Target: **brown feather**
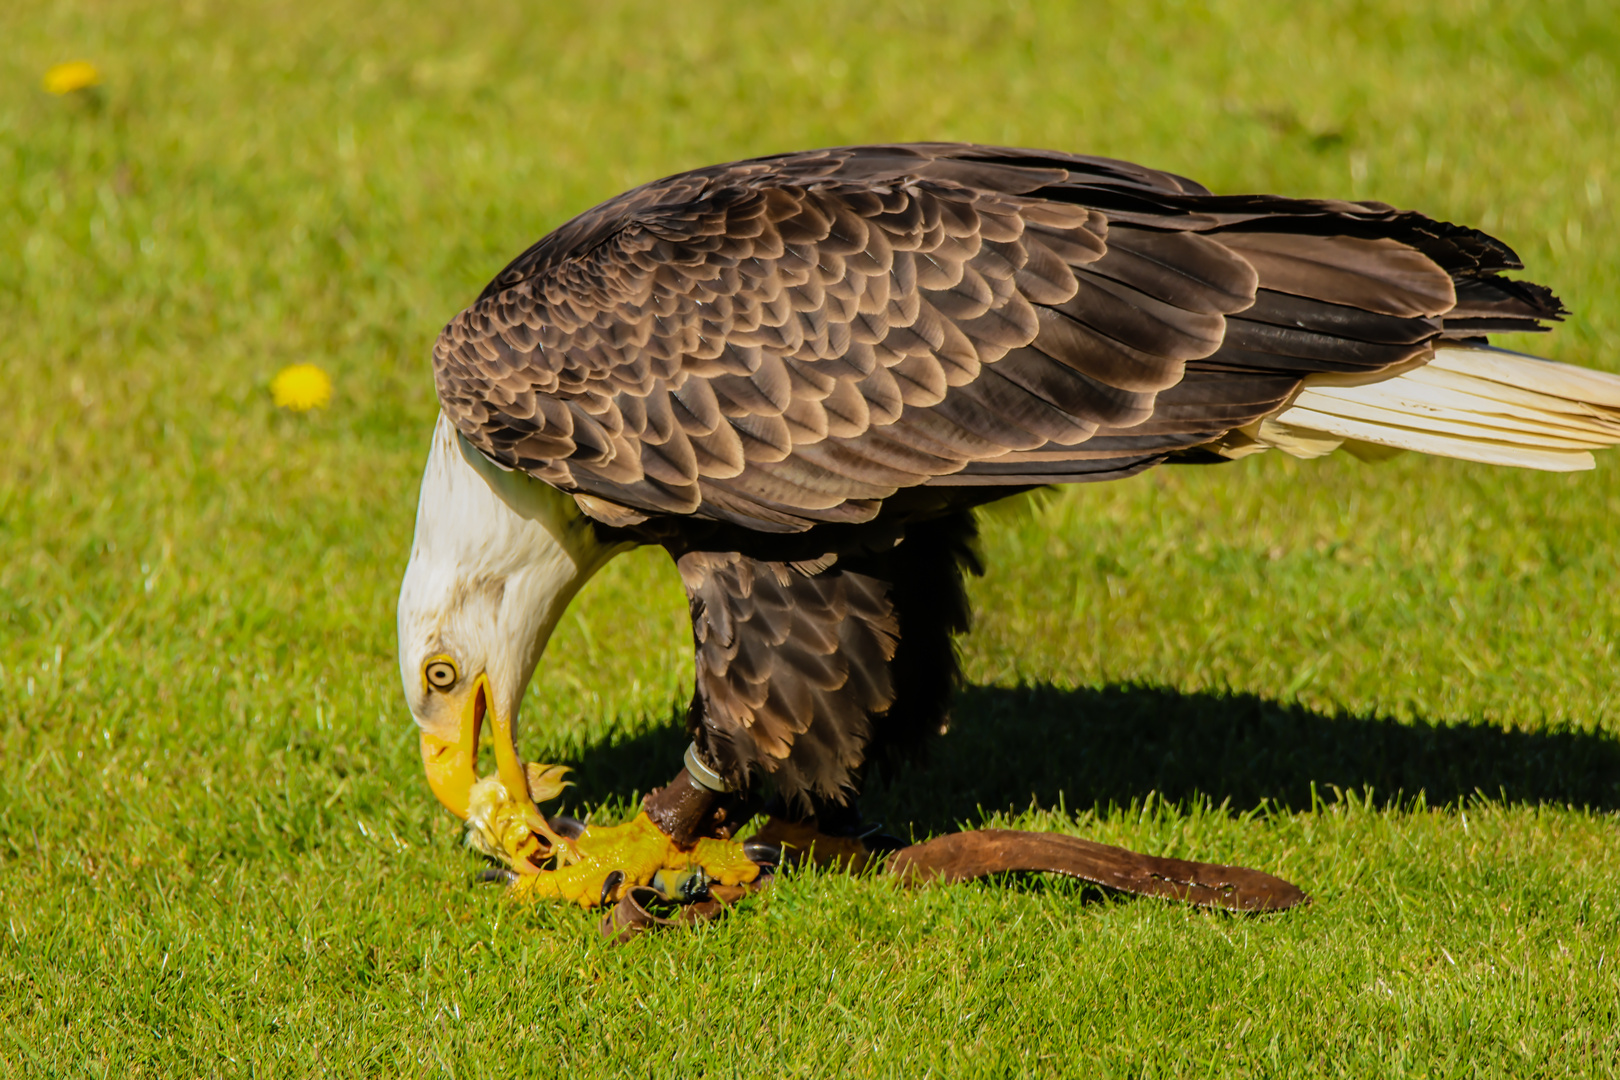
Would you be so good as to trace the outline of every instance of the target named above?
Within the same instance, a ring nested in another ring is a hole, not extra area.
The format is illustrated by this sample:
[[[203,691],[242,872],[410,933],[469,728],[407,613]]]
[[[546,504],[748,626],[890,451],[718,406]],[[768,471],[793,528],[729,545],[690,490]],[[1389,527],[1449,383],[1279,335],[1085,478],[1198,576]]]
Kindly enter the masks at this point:
[[[1498,275],[1519,264],[1510,249],[1483,234],[1374,204],[1211,194],[1187,179],[1118,161],[1050,152],[940,143],[820,150],[703,169],[647,184],[575,218],[520,256],[441,335],[433,354],[442,407],[470,442],[498,462],[651,515],[689,506],[693,490],[716,492],[694,509],[699,517],[769,530],[867,518],[891,485],[1013,473],[979,472],[1009,450],[1080,449],[1087,438],[1130,439],[1143,451],[1232,423],[1252,402],[1172,395],[1196,371],[1204,382],[1299,379],[1319,371],[1376,371],[1409,362],[1439,336],[1498,326],[1532,328],[1563,313],[1549,292]],[[798,457],[831,438],[882,474],[829,472]],[[895,446],[921,455],[893,472]]]

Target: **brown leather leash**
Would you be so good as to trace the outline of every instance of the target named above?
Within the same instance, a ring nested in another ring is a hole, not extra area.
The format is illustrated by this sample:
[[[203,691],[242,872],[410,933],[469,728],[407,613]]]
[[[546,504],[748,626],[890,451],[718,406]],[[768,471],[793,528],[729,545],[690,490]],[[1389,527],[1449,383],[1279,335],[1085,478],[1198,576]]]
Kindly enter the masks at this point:
[[[1308,894],[1285,879],[1247,868],[1153,856],[1062,834],[996,829],[952,833],[890,853],[883,871],[910,886],[960,882],[1002,873],[1035,872],[1058,873],[1114,890],[1248,913],[1278,912],[1309,901]],[[692,925],[715,917],[740,898],[766,888],[775,877],[769,867],[749,886],[711,887],[706,898],[670,908],[670,914],[660,915],[659,893],[645,886],[630,889],[603,919],[600,932],[621,944],[648,930]],[[846,838],[817,838],[832,841],[839,853],[829,860],[858,871],[874,860],[869,853],[842,850],[849,846]],[[790,855],[815,855],[807,845],[788,843]]]
[[[1269,912],[1285,910],[1309,899],[1296,885],[1272,875],[1246,868],[1153,856],[1066,835],[999,829],[986,829],[952,834],[899,850],[888,858],[887,872],[913,885],[931,881],[951,883],[1007,872],[1046,872],[1062,874],[1119,891],[1244,912]]]

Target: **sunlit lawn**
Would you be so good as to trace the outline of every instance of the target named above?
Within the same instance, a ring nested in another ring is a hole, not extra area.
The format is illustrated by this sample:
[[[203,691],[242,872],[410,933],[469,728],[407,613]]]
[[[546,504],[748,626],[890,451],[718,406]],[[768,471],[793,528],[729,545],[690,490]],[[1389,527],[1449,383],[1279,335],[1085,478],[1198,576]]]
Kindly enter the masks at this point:
[[[800,874],[715,926],[608,949],[585,912],[513,905],[485,886],[422,781],[393,658],[393,611],[434,404],[427,355],[434,334],[508,258],[571,214],[632,184],[683,168],[783,149],[889,139],[966,139],[1110,153],[1193,175],[1215,188],[1376,198],[1489,228],[1512,244],[1574,312],[1555,336],[1509,343],[1617,370],[1620,24],[1607,3],[1266,3],[673,5],[64,3],[0,6],[0,1028],[0,1073],[108,1075],[1564,1075],[1620,1072],[1620,566],[1620,460],[1572,477],[1405,458],[1383,465],[1255,459],[1220,468],[1169,470],[987,518],[978,632],[963,645],[972,682],[934,759],[869,802],[901,834],[1016,820],[1159,853],[1260,866],[1303,884],[1317,903],[1280,918],[1236,919],[1034,879],[904,893],[879,880]],[[676,767],[691,667],[680,584],[659,552],[622,558],[580,597],[526,703],[529,754],[579,767],[573,809],[614,818]],[[269,380],[299,361],[333,374],[331,406],[302,416],[274,408]],[[50,65],[82,57],[100,69],[101,86],[56,97],[41,87]]]

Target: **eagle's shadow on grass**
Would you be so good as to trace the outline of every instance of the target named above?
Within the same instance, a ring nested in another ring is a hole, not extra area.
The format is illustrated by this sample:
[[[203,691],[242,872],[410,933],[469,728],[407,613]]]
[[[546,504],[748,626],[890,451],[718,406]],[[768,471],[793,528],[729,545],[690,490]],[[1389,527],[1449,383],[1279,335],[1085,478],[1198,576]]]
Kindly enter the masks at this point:
[[[1321,713],[1247,694],[1191,693],[1146,686],[1064,689],[1040,684],[1016,688],[970,686],[957,698],[950,734],[933,742],[924,761],[902,767],[890,782],[872,781],[861,804],[868,819],[883,820],[896,834],[923,836],[977,823],[985,812],[1065,805],[1071,810],[1136,803],[1150,793],[1175,804],[1204,800],[1240,813],[1266,802],[1285,810],[1309,808],[1313,792],[1372,790],[1375,801],[1410,800],[1421,792],[1431,806],[1479,794],[1520,804],[1567,804],[1605,811],[1620,810],[1620,740],[1589,733],[1512,731],[1484,725],[1460,726]],[[577,763],[575,806],[628,800],[669,779],[688,740],[674,718],[627,741],[587,747]]]

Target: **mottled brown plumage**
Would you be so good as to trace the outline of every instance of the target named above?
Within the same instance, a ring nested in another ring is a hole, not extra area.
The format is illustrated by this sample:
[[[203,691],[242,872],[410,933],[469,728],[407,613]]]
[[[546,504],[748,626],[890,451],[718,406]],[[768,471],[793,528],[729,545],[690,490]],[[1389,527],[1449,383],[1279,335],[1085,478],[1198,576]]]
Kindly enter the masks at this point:
[[[885,713],[894,702],[895,687],[889,668],[901,632],[886,581],[840,569],[809,576],[782,563],[754,560],[737,553],[689,552],[678,561],[692,611],[696,652],[696,712],[704,723],[702,748],[737,785],[753,770],[777,772],[778,782],[796,790],[812,790],[815,775],[849,775],[860,768],[870,736],[869,717]]]
[[[1437,339],[1537,328],[1563,311],[1547,289],[1499,276],[1521,264],[1509,248],[1484,234],[1373,203],[1216,196],[1188,179],[1108,159],[965,144],[855,147],[771,157],[690,172],[639,187],[576,218],[519,256],[440,336],[433,357],[441,405],[465,439],[491,459],[569,492],[607,536],[665,544],[677,557],[692,603],[698,662],[693,721],[700,747],[734,783],[768,772],[790,793],[834,798],[854,780],[884,717],[904,707],[889,667],[897,646],[923,620],[898,599],[903,554],[928,521],[961,521],[962,509],[1026,486],[1122,477],[1170,459],[1207,460],[1229,434],[1279,412],[1311,375],[1393,372],[1429,356]],[[958,597],[966,545],[935,564],[942,590]],[[947,688],[956,675],[944,629],[934,678]],[[928,616],[960,630],[967,611],[960,605]]]

